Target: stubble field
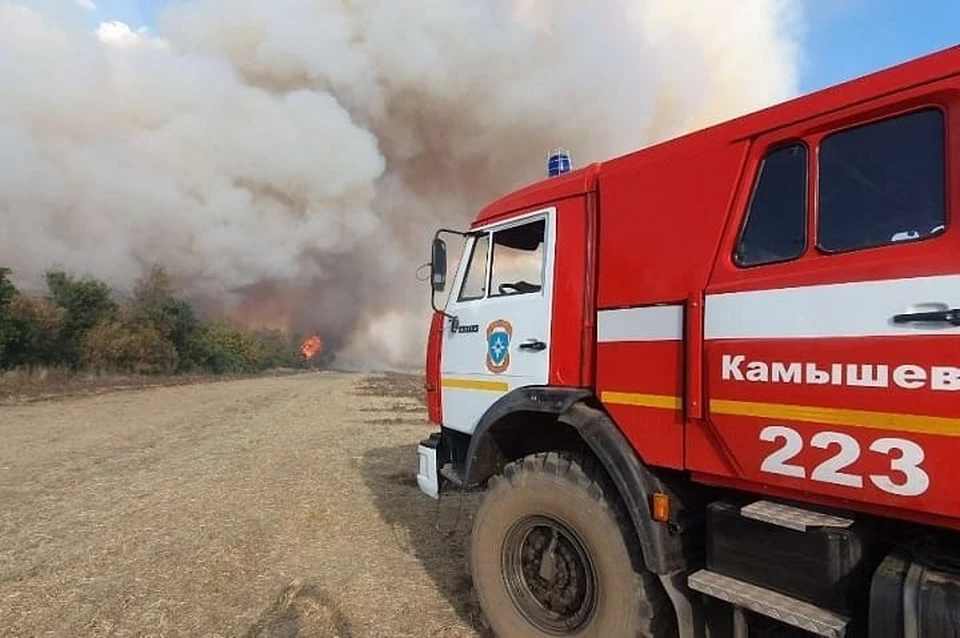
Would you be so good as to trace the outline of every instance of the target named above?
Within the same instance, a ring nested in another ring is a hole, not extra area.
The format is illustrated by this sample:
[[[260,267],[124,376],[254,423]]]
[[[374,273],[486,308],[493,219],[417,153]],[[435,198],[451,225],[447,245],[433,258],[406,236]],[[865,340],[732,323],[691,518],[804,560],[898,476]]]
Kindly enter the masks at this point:
[[[0,409],[0,636],[239,636],[252,638],[309,636],[368,637],[485,637],[469,575],[466,552],[476,497],[449,496],[438,505],[418,492],[415,479],[415,445],[431,431],[421,399],[420,376],[313,373],[297,375],[136,389],[28,402],[6,398]]]

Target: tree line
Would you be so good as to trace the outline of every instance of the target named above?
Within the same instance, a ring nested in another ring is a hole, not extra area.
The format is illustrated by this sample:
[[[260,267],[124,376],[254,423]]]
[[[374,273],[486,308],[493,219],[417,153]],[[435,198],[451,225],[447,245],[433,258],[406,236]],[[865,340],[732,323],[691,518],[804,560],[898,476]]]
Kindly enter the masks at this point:
[[[29,294],[19,291],[11,280],[12,270],[0,267],[0,369],[39,367],[61,367],[76,371],[129,374],[211,373],[216,374],[250,373],[275,368],[302,368],[308,365],[298,349],[304,337],[273,330],[247,330],[220,319],[207,320],[200,317],[191,303],[178,295],[171,279],[162,268],[156,267],[137,282],[129,294],[120,296],[104,282],[88,277],[80,278],[59,269],[45,272],[46,291],[42,294]]]

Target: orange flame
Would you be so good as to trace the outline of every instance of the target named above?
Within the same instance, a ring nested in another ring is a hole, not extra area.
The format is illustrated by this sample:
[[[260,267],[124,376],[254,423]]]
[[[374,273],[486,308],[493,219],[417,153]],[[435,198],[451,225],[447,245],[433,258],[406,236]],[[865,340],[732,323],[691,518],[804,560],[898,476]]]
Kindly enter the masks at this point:
[[[309,360],[313,359],[316,355],[322,351],[323,347],[323,342],[317,335],[313,335],[302,344],[300,350],[305,359]]]

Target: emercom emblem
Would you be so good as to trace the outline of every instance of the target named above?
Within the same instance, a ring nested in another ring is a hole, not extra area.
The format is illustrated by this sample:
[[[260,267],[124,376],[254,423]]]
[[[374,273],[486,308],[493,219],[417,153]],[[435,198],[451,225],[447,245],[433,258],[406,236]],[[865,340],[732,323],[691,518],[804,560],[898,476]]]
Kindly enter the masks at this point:
[[[510,362],[509,346],[512,335],[512,325],[506,320],[499,319],[492,322],[488,325],[486,331],[487,343],[486,366],[489,371],[495,374],[501,374],[509,368]]]

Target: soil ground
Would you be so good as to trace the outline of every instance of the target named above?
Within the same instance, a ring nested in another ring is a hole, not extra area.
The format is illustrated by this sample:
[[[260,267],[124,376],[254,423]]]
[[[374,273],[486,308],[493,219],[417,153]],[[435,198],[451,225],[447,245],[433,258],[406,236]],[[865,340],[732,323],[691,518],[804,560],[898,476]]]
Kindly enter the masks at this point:
[[[417,376],[310,373],[297,375],[135,389],[84,396],[11,402],[0,407],[0,636],[241,636],[247,638],[312,636],[367,637],[484,637],[470,580],[466,552],[476,498],[447,497],[438,505],[417,490],[415,447],[431,430],[421,399],[421,379]]]

